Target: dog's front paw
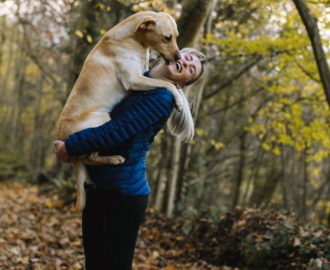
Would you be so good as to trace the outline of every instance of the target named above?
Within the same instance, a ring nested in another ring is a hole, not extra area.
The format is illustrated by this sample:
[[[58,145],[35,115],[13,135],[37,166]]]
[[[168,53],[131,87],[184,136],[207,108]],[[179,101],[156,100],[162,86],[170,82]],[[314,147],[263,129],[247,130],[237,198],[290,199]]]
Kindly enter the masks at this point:
[[[57,151],[60,147],[62,145],[63,141],[59,140],[55,140],[57,141],[54,141],[55,150]]]
[[[176,95],[174,96],[175,100],[175,106],[176,108],[179,112],[183,110],[183,101],[181,96],[180,95]]]
[[[110,157],[110,161],[111,163],[109,164],[115,165],[119,165],[124,163],[126,159],[122,156],[112,156]]]
[[[175,105],[175,107],[179,112],[183,110],[183,98],[180,93],[181,89],[180,90],[175,87],[172,83],[169,83],[168,87],[166,88],[170,91],[171,91],[174,97]]]

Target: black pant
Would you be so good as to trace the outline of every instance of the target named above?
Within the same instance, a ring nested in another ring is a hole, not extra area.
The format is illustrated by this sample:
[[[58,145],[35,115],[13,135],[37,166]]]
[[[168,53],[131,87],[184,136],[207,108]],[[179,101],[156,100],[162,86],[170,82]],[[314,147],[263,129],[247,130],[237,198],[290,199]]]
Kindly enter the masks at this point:
[[[86,270],[131,270],[136,241],[140,225],[144,218],[148,200],[148,196],[126,196],[114,195],[106,191],[102,191],[89,188],[86,191],[87,194],[86,205],[82,215],[83,245],[84,245]]]

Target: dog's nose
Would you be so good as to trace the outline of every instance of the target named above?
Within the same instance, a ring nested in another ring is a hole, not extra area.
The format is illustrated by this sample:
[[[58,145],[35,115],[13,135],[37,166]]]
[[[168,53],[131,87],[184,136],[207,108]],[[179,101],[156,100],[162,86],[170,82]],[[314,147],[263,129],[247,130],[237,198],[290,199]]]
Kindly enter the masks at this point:
[[[181,57],[180,53],[178,53],[174,56],[175,60],[180,60],[181,58]]]

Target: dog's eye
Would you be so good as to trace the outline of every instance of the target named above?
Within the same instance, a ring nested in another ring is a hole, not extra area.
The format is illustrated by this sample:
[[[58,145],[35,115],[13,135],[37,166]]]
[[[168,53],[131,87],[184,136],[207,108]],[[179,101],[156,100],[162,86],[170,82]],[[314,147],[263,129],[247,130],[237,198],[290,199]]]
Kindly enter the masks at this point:
[[[166,42],[166,43],[171,41],[172,37],[172,35],[168,36],[164,36],[164,42]]]

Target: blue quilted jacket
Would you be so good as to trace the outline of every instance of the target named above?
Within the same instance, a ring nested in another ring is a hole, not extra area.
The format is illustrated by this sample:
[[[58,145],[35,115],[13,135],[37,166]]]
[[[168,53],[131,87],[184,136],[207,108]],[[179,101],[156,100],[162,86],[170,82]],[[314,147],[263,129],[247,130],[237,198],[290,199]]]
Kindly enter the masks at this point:
[[[169,90],[159,88],[149,91],[132,91],[131,94],[115,107],[111,114],[112,120],[96,128],[89,128],[73,134],[66,139],[65,144],[67,151],[74,156],[86,154],[93,152],[99,152],[103,155],[123,155],[126,159],[125,164],[117,165],[87,166],[87,168],[90,178],[95,184],[97,189],[107,190],[117,194],[132,196],[147,195],[151,192],[146,175],[146,155],[151,146],[154,137],[162,128],[169,117],[173,108],[174,102],[173,94]]]

